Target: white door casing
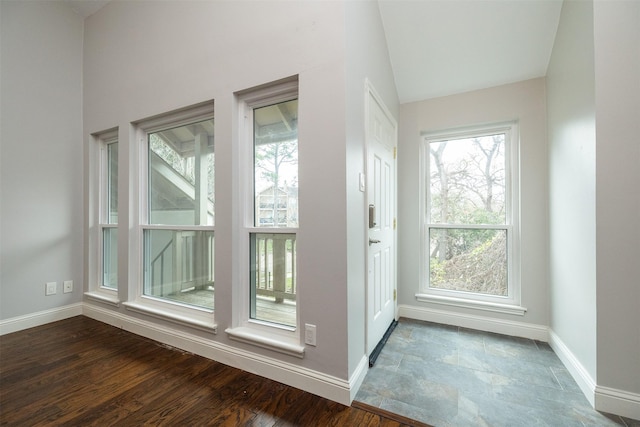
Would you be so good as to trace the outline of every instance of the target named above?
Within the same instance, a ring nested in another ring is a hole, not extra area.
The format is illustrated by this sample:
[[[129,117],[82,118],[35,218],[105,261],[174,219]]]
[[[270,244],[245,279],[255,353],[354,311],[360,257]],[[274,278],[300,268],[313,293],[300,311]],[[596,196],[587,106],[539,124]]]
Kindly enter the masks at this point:
[[[366,289],[367,299],[367,354],[370,355],[395,318],[396,312],[395,290],[396,286],[396,236],[395,229],[396,207],[396,184],[395,151],[397,135],[397,124],[380,99],[371,85],[367,84],[366,106],[367,178],[367,202],[368,206],[367,219],[368,228],[367,285]]]

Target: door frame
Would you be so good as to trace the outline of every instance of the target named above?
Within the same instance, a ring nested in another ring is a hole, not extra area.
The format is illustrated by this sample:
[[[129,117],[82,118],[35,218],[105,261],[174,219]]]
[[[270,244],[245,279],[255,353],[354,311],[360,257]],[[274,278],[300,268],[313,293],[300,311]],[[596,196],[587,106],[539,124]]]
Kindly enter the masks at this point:
[[[372,84],[369,79],[365,79],[364,122],[364,175],[368,181],[369,173],[374,173],[368,170],[370,131],[369,132],[370,109],[370,99],[375,99],[385,115],[393,125],[394,129],[394,137],[393,146],[397,153],[398,133],[398,123]],[[365,278],[365,287],[364,291],[365,303],[365,309],[364,313],[365,319],[365,353],[368,358],[373,350],[369,351],[369,332],[370,328],[369,317],[369,239],[368,214],[368,203],[371,189],[366,185],[363,207],[364,229],[364,250],[365,266],[364,270]],[[397,288],[397,229],[396,225],[397,221],[397,160],[393,178],[394,183],[393,200],[394,225],[393,242],[393,268],[394,272],[393,277],[394,303],[394,320],[398,321]],[[394,160],[398,159],[395,152]]]

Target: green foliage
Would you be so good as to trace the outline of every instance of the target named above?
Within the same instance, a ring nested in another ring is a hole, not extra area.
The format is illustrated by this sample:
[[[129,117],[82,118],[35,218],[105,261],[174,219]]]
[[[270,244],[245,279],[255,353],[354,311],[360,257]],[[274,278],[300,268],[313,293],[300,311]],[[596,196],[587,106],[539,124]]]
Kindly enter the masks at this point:
[[[499,230],[453,230],[460,233],[466,232],[466,241],[476,241],[475,245],[467,244],[467,249],[442,261],[435,257],[431,257],[429,266],[430,276],[430,286],[434,288],[454,290],[496,295],[507,295],[506,254],[506,232]],[[485,234],[484,239],[479,238],[481,231]]]
[[[432,287],[442,287],[441,284],[444,283],[446,275],[446,261],[439,261],[438,258],[431,257],[429,263],[430,261],[430,282]]]

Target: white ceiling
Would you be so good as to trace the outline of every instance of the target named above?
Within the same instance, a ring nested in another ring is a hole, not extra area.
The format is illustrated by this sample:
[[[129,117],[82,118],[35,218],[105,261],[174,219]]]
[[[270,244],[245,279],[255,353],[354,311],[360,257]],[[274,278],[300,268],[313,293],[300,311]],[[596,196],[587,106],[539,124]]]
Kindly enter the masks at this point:
[[[562,0],[379,0],[379,7],[387,40],[388,48],[400,102],[404,103],[510,83],[546,75],[548,65],[559,20]]]
[[[386,36],[388,48],[400,102],[404,103],[510,83],[546,75],[548,65],[559,20],[562,0],[378,0],[379,7]],[[64,0],[77,12],[86,18],[107,4],[110,0]]]

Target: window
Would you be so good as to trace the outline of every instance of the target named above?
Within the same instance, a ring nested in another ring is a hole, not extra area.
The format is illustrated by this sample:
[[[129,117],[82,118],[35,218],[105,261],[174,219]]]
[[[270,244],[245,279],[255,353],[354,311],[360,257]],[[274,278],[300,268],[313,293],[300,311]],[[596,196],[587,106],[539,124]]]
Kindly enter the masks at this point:
[[[142,294],[145,298],[175,305],[210,310],[214,309],[214,227],[215,221],[214,198],[214,125],[212,107],[208,106],[185,111],[140,124],[146,135],[143,141],[143,158],[146,165],[146,182],[142,210]]]
[[[304,357],[304,347],[301,342],[297,304],[298,285],[297,276],[298,231],[299,223],[298,181],[299,159],[298,128],[298,78],[293,77],[236,94],[239,108],[240,143],[234,148],[239,161],[237,170],[238,188],[239,226],[236,230],[238,244],[234,253],[234,268],[238,273],[233,283],[238,292],[234,295],[235,316],[232,327],[226,330],[230,338],[300,358]]]
[[[88,296],[106,302],[116,304],[120,303],[117,296],[118,286],[118,148],[118,128],[91,135],[92,141],[88,150],[88,178],[90,189],[88,216],[89,229],[88,234],[89,244],[92,249],[87,255],[89,264],[88,270],[89,286]]]
[[[423,144],[423,181],[425,188],[423,240],[423,256],[424,264],[422,295],[434,298],[443,297],[447,301],[454,299],[477,301],[509,305],[519,305],[519,279],[516,247],[518,239],[517,166],[517,127],[514,123],[492,127],[478,128],[467,131],[426,135]]]
[[[94,300],[116,306],[120,304],[118,293],[122,285],[118,280],[120,266],[118,260],[118,240],[123,238],[118,234],[118,221],[119,197],[118,193],[119,173],[119,155],[118,128],[92,134],[85,155],[86,165],[86,178],[88,185],[86,220],[88,227],[86,233],[89,249],[86,254],[86,261],[85,272],[89,288],[85,295]]]

